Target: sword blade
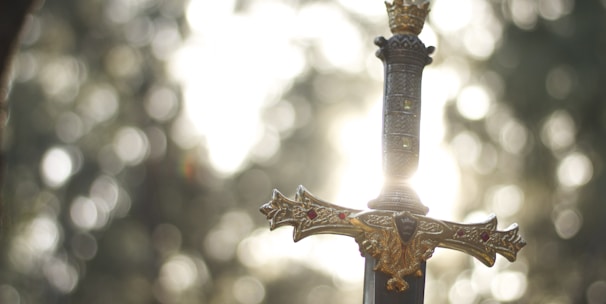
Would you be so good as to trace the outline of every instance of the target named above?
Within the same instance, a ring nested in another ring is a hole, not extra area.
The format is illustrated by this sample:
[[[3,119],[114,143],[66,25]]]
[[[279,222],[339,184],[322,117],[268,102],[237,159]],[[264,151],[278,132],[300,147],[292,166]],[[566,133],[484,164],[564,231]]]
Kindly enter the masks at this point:
[[[374,258],[367,256],[365,264],[364,293],[363,300],[363,304],[418,304],[423,303],[424,299],[425,281],[425,276],[418,277],[414,276],[406,277],[406,280],[409,284],[409,289],[405,292],[400,292],[390,291],[385,288],[387,282],[391,277],[383,272],[375,271],[376,261]],[[424,275],[426,268],[426,263],[422,263],[421,269]]]

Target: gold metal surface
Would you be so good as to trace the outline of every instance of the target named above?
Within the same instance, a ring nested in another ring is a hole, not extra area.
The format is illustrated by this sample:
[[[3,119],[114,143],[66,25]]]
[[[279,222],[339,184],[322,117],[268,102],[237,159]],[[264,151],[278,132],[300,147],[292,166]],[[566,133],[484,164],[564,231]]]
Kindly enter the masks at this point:
[[[404,0],[395,0],[393,3],[385,2],[388,14],[390,27],[391,31],[394,35],[398,34],[419,35],[423,28],[427,14],[429,13],[429,1],[422,4],[407,3],[412,1],[409,1],[404,2]]]
[[[497,220],[495,216],[489,217],[485,222],[474,224],[461,224],[438,220],[405,211],[401,212],[377,210],[365,211],[346,208],[325,202],[315,197],[300,185],[293,201],[289,199],[275,189],[271,200],[259,209],[268,219],[272,230],[282,226],[290,225],[294,227],[293,238],[295,242],[312,234],[338,234],[353,237],[358,244],[363,255],[369,255],[376,259],[375,271],[381,271],[391,276],[387,284],[388,290],[403,291],[408,289],[408,284],[403,277],[411,275],[422,276],[421,263],[430,258],[436,247],[455,249],[471,255],[488,266],[494,265],[497,253],[511,261],[515,261],[518,251],[527,244],[518,233],[518,228],[515,223],[503,231],[497,230]]]

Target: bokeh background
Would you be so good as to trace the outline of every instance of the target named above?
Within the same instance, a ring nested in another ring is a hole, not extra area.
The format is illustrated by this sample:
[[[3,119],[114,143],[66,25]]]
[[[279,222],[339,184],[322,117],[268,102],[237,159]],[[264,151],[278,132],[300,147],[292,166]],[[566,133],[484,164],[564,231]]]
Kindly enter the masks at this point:
[[[378,0],[67,0],[41,2],[27,19],[13,67],[9,122],[3,134],[6,169],[3,192],[3,227],[0,245],[0,304],[67,303],[196,303],[283,304],[362,303],[363,261],[352,238],[318,235],[293,244],[289,227],[271,232],[258,207],[270,198],[273,187],[291,196],[300,183],[320,198],[352,208],[364,208],[381,187],[380,156],[382,65],[374,56],[373,38],[389,34],[383,4]],[[513,265],[500,256],[492,269],[460,253],[439,249],[428,265],[426,303],[531,303],[535,304],[606,303],[606,178],[604,171],[606,149],[606,0],[436,0],[421,39],[438,48],[433,61],[424,71],[421,164],[414,183],[431,216],[452,221],[482,221],[491,213],[498,215],[501,229],[517,221],[528,244]]]

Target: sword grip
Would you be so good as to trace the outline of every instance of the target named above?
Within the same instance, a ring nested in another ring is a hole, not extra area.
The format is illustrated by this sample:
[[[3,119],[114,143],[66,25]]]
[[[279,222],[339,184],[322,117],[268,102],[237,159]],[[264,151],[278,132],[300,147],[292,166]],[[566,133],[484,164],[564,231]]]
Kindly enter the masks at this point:
[[[416,214],[426,214],[428,210],[420,201],[419,197],[409,184],[408,180],[417,170],[419,159],[419,147],[422,73],[425,66],[433,61],[429,56],[433,51],[434,47],[426,47],[417,36],[399,34],[392,36],[388,41],[383,37],[375,38],[375,44],[380,47],[376,55],[383,61],[385,74],[383,109],[382,160],[385,182],[381,193],[378,198],[368,203],[369,208],[382,210],[403,211],[409,211]]]

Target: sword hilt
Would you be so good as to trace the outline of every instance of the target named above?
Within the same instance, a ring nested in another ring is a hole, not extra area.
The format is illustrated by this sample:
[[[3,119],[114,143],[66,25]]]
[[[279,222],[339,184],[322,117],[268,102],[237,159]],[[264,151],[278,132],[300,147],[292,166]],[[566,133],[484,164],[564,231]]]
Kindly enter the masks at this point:
[[[297,241],[309,235],[327,233],[354,237],[363,255],[367,256],[367,267],[386,274],[364,280],[372,286],[376,286],[377,282],[385,282],[388,290],[403,291],[412,287],[415,294],[403,297],[383,294],[365,293],[365,303],[375,303],[374,298],[389,299],[388,303],[422,303],[425,261],[433,254],[435,247],[444,247],[468,253],[490,267],[494,264],[497,252],[513,262],[518,252],[526,244],[519,234],[515,224],[504,231],[497,230],[496,216],[482,223],[472,224],[461,224],[433,219],[424,216],[428,211],[410,185],[410,179],[417,169],[419,160],[419,148],[422,74],[424,67],[432,61],[430,56],[434,48],[425,46],[418,37],[429,9],[429,4],[417,5],[418,0],[396,0],[391,4],[386,2],[393,36],[388,40],[382,37],[376,38],[375,43],[379,48],[377,55],[384,63],[385,74],[382,146],[383,166],[385,181],[379,196],[367,204],[373,210],[363,211],[341,207],[317,199],[300,186],[294,200],[290,200],[274,189],[273,198],[259,209],[269,220],[271,229],[287,225],[294,226],[293,239]]]
[[[387,290],[403,291],[409,288],[409,275],[422,276],[422,263],[431,257],[436,247],[455,249],[469,254],[490,267],[494,264],[497,252],[511,261],[515,260],[518,252],[526,243],[518,233],[517,225],[513,225],[504,231],[497,230],[497,219],[493,216],[481,223],[471,224],[461,224],[438,220],[404,211],[371,210],[365,211],[341,207],[321,200],[315,197],[300,185],[293,201],[275,189],[271,200],[259,209],[269,221],[272,230],[282,226],[294,226],[293,237],[295,241],[314,234],[338,234],[353,237],[359,245],[362,254],[376,259],[375,269],[388,275]]]
[[[410,185],[409,180],[416,171],[419,163],[421,94],[422,73],[425,66],[433,60],[428,56],[434,51],[434,47],[426,47],[416,35],[404,34],[397,34],[387,40],[383,37],[375,38],[375,44],[380,47],[376,54],[384,63],[385,76],[383,110],[382,160],[385,180],[384,185],[379,197],[369,202],[368,206],[372,209],[400,211],[409,211],[416,214],[426,214],[428,210],[420,201],[419,197]]]

